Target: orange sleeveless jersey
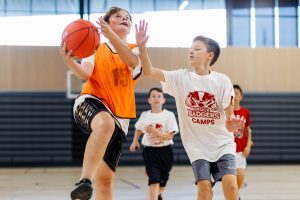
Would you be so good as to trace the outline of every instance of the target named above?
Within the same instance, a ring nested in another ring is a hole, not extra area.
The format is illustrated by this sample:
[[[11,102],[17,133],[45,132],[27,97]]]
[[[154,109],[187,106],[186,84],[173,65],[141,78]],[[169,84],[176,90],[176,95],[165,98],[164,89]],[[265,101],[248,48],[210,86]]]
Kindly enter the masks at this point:
[[[133,77],[129,68],[121,59],[119,55],[111,50],[107,44],[103,43],[98,48],[95,55],[95,65],[94,70],[91,76],[85,85],[81,94],[88,94],[93,95],[97,97],[102,100],[102,102],[108,106],[115,116],[122,118],[136,118],[136,113],[134,88],[138,79],[134,78]],[[138,46],[131,44],[126,45],[131,49],[132,49]]]

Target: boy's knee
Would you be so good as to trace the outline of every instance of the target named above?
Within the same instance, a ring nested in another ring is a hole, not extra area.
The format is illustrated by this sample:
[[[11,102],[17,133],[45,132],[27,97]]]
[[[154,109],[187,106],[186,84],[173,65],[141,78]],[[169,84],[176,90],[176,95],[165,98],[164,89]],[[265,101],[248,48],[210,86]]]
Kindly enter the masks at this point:
[[[225,194],[231,194],[229,195],[233,194],[237,194],[238,192],[238,187],[236,183],[232,182],[233,183],[229,183],[225,185],[224,186],[224,190],[226,191]]]
[[[203,194],[211,194],[212,192],[212,188],[210,187],[200,187],[202,188],[198,189],[198,193]]]
[[[228,190],[226,191],[229,191],[231,193],[237,192],[238,190],[238,188],[236,184],[229,184],[226,189]]]
[[[198,197],[203,197],[205,199],[210,196],[212,196],[212,188],[211,183],[207,181],[207,182],[204,183],[203,181],[200,185],[198,182],[197,186],[198,184]]]
[[[97,134],[96,135],[103,133],[113,133],[113,132],[115,128],[115,124],[114,120],[110,114],[108,113],[103,112],[96,115],[93,120],[91,126],[92,126],[93,134]]]

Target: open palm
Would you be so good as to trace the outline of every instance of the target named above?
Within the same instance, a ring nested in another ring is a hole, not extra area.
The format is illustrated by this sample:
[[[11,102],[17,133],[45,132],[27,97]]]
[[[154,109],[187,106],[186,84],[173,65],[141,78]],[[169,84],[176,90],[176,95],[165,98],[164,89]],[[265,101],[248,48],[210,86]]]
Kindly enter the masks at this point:
[[[135,24],[136,34],[136,42],[138,46],[143,46],[147,43],[149,36],[147,36],[147,33],[148,23],[145,22],[145,20],[140,20],[139,25]]]
[[[234,132],[241,128],[245,125],[245,121],[244,117],[233,117],[231,118],[226,120],[226,127],[229,132]]]

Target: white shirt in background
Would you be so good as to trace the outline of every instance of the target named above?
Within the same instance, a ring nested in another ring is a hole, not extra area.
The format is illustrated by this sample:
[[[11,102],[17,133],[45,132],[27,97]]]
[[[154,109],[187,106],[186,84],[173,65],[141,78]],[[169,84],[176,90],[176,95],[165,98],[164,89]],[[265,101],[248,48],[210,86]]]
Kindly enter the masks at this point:
[[[154,127],[160,131],[160,132],[165,134],[166,133],[174,132],[173,134],[179,133],[178,132],[178,127],[176,119],[174,113],[171,112],[165,109],[162,112],[158,113],[152,113],[152,111],[151,110],[143,112],[138,120],[135,125],[135,128],[143,132],[142,143],[144,146],[159,147],[170,145],[174,144],[173,140],[163,140],[159,137],[158,136],[149,134],[145,129],[145,126],[150,125]]]

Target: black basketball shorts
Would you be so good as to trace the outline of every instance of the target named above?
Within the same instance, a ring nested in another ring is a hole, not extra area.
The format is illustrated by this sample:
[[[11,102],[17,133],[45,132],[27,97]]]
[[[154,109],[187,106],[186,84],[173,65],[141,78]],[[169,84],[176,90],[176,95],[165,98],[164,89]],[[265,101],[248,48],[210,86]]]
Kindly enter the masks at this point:
[[[81,130],[88,134],[92,133],[91,123],[95,115],[100,112],[106,112],[111,113],[101,101],[101,100],[93,96],[89,95],[83,95],[78,97],[75,101],[74,108],[73,107],[74,120]],[[115,171],[118,164],[122,152],[123,144],[126,140],[125,134],[123,130],[118,126],[117,122],[115,122],[115,129],[113,134],[108,144],[105,154],[103,158],[104,160],[113,171]],[[113,114],[112,117],[116,120]]]

